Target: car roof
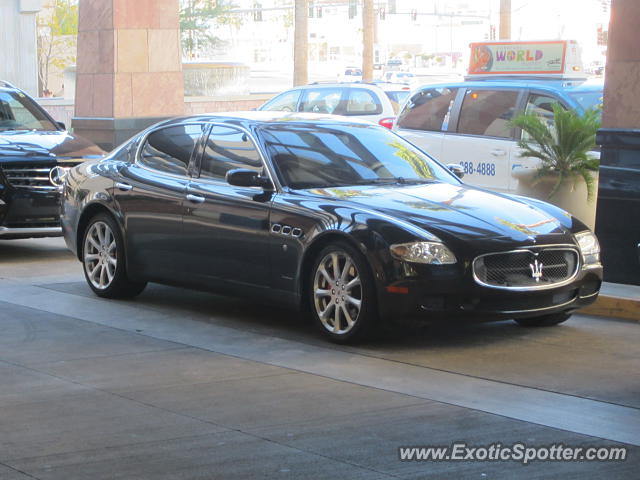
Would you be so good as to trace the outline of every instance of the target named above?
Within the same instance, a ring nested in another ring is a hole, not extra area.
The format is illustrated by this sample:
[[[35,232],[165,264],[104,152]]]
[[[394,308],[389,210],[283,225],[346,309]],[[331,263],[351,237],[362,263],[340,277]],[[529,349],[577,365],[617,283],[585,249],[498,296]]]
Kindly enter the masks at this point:
[[[602,91],[604,87],[603,80],[581,79],[542,78],[538,77],[534,78],[525,77],[521,78],[507,77],[499,77],[501,78],[479,79],[471,79],[461,82],[443,83],[424,85],[418,88],[421,90],[432,88],[460,88],[464,87],[479,88],[530,88],[541,89],[549,91],[570,93],[573,92]]]
[[[280,124],[298,124],[333,125],[353,125],[379,127],[374,123],[356,118],[336,115],[302,112],[264,111],[236,111],[232,112],[218,112],[207,114],[208,113],[170,119],[160,124],[164,126],[192,121],[231,123],[249,125],[259,125],[279,123]]]

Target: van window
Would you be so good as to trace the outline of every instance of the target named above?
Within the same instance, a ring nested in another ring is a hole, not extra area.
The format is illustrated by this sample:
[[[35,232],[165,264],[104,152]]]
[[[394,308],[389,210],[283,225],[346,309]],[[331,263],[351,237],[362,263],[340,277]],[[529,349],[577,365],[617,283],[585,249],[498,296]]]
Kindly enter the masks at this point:
[[[486,90],[468,89],[464,98],[457,130],[459,133],[484,136],[507,138],[512,137],[512,129],[509,125],[509,121],[513,118],[519,93],[515,91],[503,90]]]
[[[450,112],[458,91],[458,88],[435,88],[422,90],[413,95],[399,116],[398,123],[399,128],[429,131],[442,131],[446,129],[449,120]]]
[[[539,94],[530,94],[525,110],[526,114],[534,114],[541,118],[551,129],[555,123],[554,119],[553,105],[562,105],[557,98]],[[529,135],[523,132],[522,137],[526,140],[530,140]]]

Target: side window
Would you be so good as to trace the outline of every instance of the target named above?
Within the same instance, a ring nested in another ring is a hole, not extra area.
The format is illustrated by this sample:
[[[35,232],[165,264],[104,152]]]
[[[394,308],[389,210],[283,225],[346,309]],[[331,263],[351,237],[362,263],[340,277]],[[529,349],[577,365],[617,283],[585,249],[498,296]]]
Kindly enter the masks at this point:
[[[532,113],[542,118],[550,128],[554,125],[553,106],[555,104],[562,106],[558,99],[549,96],[538,94],[531,94],[528,99],[525,111],[527,113]],[[528,140],[529,138],[527,134],[523,132],[522,139]]]
[[[309,89],[304,91],[300,111],[304,112],[325,113],[332,114],[338,107],[340,103],[343,91],[341,88],[326,88],[315,90]]]
[[[259,172],[263,172],[263,164],[258,151],[252,141],[246,133],[231,127],[213,126],[205,145],[205,149],[201,162],[200,177],[224,181],[227,171],[234,169],[250,169]]]
[[[347,90],[348,94],[348,99],[346,109],[346,115],[365,115],[369,114],[373,115],[382,113],[382,106],[376,95],[372,92],[362,89],[351,88]]]
[[[141,164],[159,171],[176,175],[181,175],[186,176],[191,156],[198,141],[202,133],[203,124],[191,124],[162,128],[155,131],[148,136],[142,149],[139,161]]]
[[[518,97],[518,92],[505,90],[500,91],[468,89],[463,101],[457,133],[495,137],[510,138],[512,130],[507,123],[513,118]]]
[[[287,111],[292,112],[296,111],[297,107],[298,100],[300,95],[300,90],[293,90],[295,91],[286,92],[276,97],[267,103],[263,108],[264,110],[273,111]]]
[[[422,90],[413,95],[409,101],[405,106],[398,119],[398,126],[401,128],[430,131],[445,131],[449,121],[450,113],[456,97],[458,90],[457,88],[435,88]]]

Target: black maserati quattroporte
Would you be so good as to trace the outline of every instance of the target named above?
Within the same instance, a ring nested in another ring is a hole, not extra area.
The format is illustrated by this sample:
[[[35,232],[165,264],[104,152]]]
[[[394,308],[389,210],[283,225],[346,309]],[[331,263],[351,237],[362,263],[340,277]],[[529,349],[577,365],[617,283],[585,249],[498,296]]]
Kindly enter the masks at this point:
[[[597,239],[585,225],[557,207],[535,200],[493,193],[466,185],[451,171],[459,173],[457,166],[445,167],[385,127],[328,116],[276,112],[251,112],[178,118],[153,126],[100,160],[87,162],[69,171],[63,196],[62,222],[66,241],[81,261],[88,284],[101,297],[135,296],[151,281],[276,300],[302,308],[332,341],[346,342],[365,335],[378,321],[456,319],[469,318],[481,321],[512,319],[526,326],[551,325],[565,321],[573,311],[596,300],[602,276]]]

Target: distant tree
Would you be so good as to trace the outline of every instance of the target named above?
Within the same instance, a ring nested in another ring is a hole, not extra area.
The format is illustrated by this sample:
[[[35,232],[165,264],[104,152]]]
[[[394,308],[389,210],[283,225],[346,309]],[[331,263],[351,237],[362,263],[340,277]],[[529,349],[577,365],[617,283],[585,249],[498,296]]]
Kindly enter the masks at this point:
[[[78,29],[78,0],[49,0],[43,7],[43,13],[38,16],[37,29],[37,35],[39,90],[40,97],[49,91],[49,75],[52,67],[62,71],[68,66],[74,64],[76,60],[76,45]]]
[[[236,6],[229,1],[221,0],[180,0],[180,25],[181,29],[183,53],[186,58],[194,58],[197,51],[222,45],[223,41],[212,33],[212,24],[239,26],[243,22],[241,17],[232,13]]]

